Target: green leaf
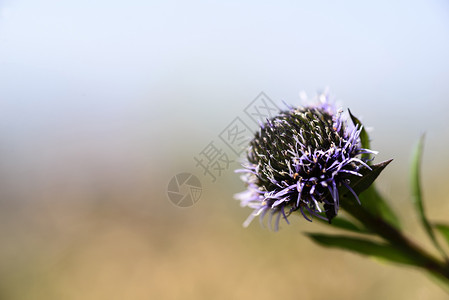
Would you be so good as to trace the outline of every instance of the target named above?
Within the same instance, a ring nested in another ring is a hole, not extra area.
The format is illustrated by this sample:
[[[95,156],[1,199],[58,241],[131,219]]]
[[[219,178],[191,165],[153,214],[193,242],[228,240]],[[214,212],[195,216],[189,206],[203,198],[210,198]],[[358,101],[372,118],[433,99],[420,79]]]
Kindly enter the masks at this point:
[[[362,148],[366,149],[370,149],[370,142],[368,134],[365,129],[365,128],[358,118],[357,118],[353,115],[349,109],[348,110],[349,114],[354,125],[357,125],[362,128],[362,130],[360,134],[360,137]],[[370,164],[371,155],[369,154],[362,154],[362,159],[366,159],[368,164]]]
[[[409,257],[407,254],[400,251],[388,244],[375,242],[370,240],[352,237],[321,234],[309,233],[305,234],[318,244],[326,247],[330,247],[342,249],[354,252],[387,261],[409,265],[417,266],[418,262]]]
[[[424,135],[422,135],[415,148],[413,154],[412,158],[411,175],[411,181],[412,197],[421,222],[426,232],[432,241],[434,245],[443,256],[443,257],[447,258],[446,254],[439,244],[436,238],[432,227],[425,214],[425,211],[423,203],[421,185],[420,177],[422,156],[424,141]]]
[[[375,165],[370,166],[372,170],[370,170],[366,167],[358,172],[363,176],[349,175],[350,185],[357,195],[365,190],[372,185],[372,184],[389,163],[391,163],[392,159],[385,161]],[[343,196],[349,193],[349,190],[343,187],[339,195]]]
[[[328,223],[331,224],[333,219],[337,216],[337,212],[335,210],[335,206],[332,204],[325,203],[323,206],[325,213],[326,218],[328,219]]]
[[[444,224],[440,223],[436,223],[438,224],[434,224],[434,226],[440,233],[444,238],[449,245],[449,225]]]
[[[318,218],[319,222],[324,223],[332,227],[349,231],[359,233],[365,233],[363,234],[369,233],[371,234],[372,232],[354,223],[346,218],[339,216],[338,216],[333,219],[332,218],[332,223],[329,224],[328,222],[322,219]]]

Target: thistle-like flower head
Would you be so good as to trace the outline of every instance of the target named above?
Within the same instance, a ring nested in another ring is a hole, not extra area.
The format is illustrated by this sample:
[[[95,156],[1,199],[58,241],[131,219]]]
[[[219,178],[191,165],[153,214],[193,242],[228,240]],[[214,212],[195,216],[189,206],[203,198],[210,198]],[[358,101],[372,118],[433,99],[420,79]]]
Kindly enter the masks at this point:
[[[278,229],[280,218],[283,217],[288,222],[288,216],[293,212],[299,210],[306,220],[311,221],[312,217],[316,216],[330,221],[338,212],[340,206],[339,189],[344,188],[349,190],[359,202],[357,195],[351,187],[350,176],[362,176],[360,169],[369,167],[366,160],[360,158],[361,154],[366,153],[375,154],[374,151],[362,148],[360,140],[361,126],[348,126],[340,111],[337,111],[328,101],[323,101],[317,105],[296,108],[290,107],[275,117],[266,121],[249,144],[247,151],[247,159],[243,165],[244,169],[235,171],[243,173],[242,178],[247,185],[247,190],[235,196],[241,201],[241,205],[255,209],[243,225],[247,226],[258,215],[261,221],[268,214],[270,227],[274,222],[274,230]]]

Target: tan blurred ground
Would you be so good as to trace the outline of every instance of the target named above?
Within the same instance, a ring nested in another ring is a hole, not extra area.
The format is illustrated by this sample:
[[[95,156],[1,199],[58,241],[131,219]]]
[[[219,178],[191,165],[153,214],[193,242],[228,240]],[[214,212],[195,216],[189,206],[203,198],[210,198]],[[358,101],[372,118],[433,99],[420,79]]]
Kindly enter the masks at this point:
[[[164,195],[165,179],[151,175],[147,177],[134,173],[127,181],[110,175],[101,183],[86,184],[89,180],[81,181],[74,178],[53,178],[45,184],[41,183],[28,190],[15,191],[6,189],[2,196],[0,216],[0,299],[331,299],[447,299],[447,295],[422,274],[413,269],[387,265],[353,254],[318,247],[300,233],[307,231],[326,231],[325,226],[295,218],[291,226],[283,225],[281,231],[276,233],[260,228],[256,221],[247,230],[240,226],[250,211],[242,208],[231,198],[233,192],[242,189],[230,173],[230,180],[206,186],[202,199],[192,208],[182,209],[173,206]],[[446,197],[433,190],[434,195]],[[417,238],[424,236],[418,231]],[[413,224],[413,218],[407,224]]]

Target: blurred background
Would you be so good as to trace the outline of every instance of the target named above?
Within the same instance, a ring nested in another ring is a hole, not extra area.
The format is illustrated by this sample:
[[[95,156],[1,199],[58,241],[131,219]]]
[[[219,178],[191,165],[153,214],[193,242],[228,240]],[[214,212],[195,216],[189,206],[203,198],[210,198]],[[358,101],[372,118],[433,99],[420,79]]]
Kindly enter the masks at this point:
[[[0,0],[0,299],[297,299],[388,299],[447,299],[447,294],[417,270],[382,263],[339,250],[319,248],[302,233],[330,231],[327,227],[295,217],[276,234],[255,223],[245,230],[241,224],[251,212],[232,198],[245,187],[231,170],[238,168],[237,160],[217,136],[262,91],[281,107],[283,101],[299,106],[301,90],[311,96],[327,85],[343,108],[348,108],[371,128],[372,148],[381,152],[375,160],[395,159],[378,181],[378,187],[388,196],[411,236],[429,246],[413,212],[408,185],[408,166],[412,147],[422,133],[426,133],[423,173],[427,211],[432,220],[449,221],[449,197],[447,193],[449,130],[447,115],[449,108],[449,4],[442,0],[362,3],[358,1],[245,1],[94,1]],[[178,208],[169,201],[166,191],[169,180],[179,172],[190,172],[199,177],[203,190],[200,200],[190,208]],[[196,165],[194,159],[212,140],[235,160],[213,183]]]

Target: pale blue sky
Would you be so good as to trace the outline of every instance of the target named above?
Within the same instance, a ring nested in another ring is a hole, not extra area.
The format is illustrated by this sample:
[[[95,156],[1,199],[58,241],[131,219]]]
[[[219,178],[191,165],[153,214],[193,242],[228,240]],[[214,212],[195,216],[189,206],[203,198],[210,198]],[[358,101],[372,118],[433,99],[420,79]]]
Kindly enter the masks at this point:
[[[448,144],[449,128],[446,115],[449,108],[449,6],[446,1],[378,1],[371,3],[356,1],[229,1],[225,2],[205,1],[54,1],[0,0],[0,136],[8,155],[32,156],[39,149],[64,147],[70,149],[94,144],[99,153],[119,151],[115,156],[151,157],[160,162],[160,156],[174,155],[190,147],[194,153],[184,155],[191,157],[222,130],[260,91],[264,91],[275,100],[299,103],[298,94],[302,89],[312,95],[318,89],[328,86],[340,101],[375,129],[372,136],[383,157],[399,156],[399,164],[407,162],[409,148],[422,132],[427,131],[430,154],[443,153]],[[57,149],[47,155],[52,158]]]

